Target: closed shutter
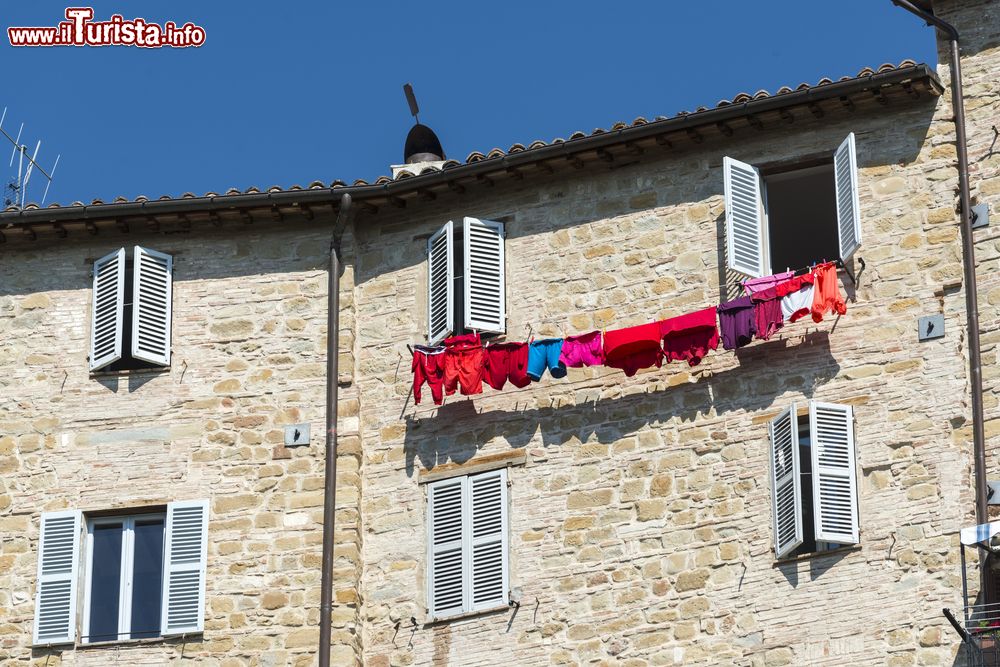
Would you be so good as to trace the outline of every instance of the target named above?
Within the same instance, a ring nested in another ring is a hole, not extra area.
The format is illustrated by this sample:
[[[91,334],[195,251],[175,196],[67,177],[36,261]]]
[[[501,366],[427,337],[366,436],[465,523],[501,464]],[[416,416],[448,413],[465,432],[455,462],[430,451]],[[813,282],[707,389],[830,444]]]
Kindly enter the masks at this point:
[[[122,331],[124,299],[125,249],[121,248],[95,261],[93,269],[93,298],[91,333],[90,357],[89,362],[91,371],[98,370],[122,358]]]
[[[505,333],[506,312],[505,308],[504,227],[502,223],[466,217],[464,221],[463,237],[464,251],[464,299],[465,329],[496,333]]]
[[[428,239],[427,251],[428,263],[428,341],[431,345],[438,343],[454,331],[454,281],[453,248],[454,229],[453,222],[450,221]]]
[[[506,470],[500,469],[469,477],[471,504],[471,565],[472,611],[504,605],[508,603],[508,592]]]
[[[840,257],[845,259],[851,256],[861,244],[861,226],[855,139],[855,135],[851,132],[834,153],[834,164]]]
[[[72,643],[76,641],[77,582],[80,548],[81,512],[74,510],[43,513],[41,519],[33,640],[35,645]]]
[[[815,402],[810,402],[810,428],[814,514],[817,540],[845,544],[855,544],[859,542],[856,465],[852,406]]]
[[[780,558],[788,554],[803,543],[802,508],[801,497],[798,422],[794,403],[770,423],[770,442],[771,494],[775,556]]]
[[[172,259],[169,255],[137,246],[134,250],[133,315],[131,350],[132,357],[160,365],[169,365],[170,358],[171,303],[172,281]]]
[[[161,619],[161,632],[162,636],[200,632],[203,628],[207,552],[208,500],[176,502],[168,504],[166,523],[164,570]]]
[[[757,170],[751,165],[733,159],[729,157],[724,157],[724,181],[728,267],[752,277],[760,277],[769,272],[765,248],[760,181]]]
[[[432,618],[439,618],[460,613],[467,609],[466,543],[463,517],[466,491],[466,478],[452,478],[428,484],[428,607]]]

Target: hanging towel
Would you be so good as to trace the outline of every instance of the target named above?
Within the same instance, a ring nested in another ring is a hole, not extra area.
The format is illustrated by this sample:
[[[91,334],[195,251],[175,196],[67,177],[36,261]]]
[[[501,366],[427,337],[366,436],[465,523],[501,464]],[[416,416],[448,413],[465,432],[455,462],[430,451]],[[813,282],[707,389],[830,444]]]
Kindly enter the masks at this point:
[[[708,351],[717,349],[719,340],[718,330],[716,324],[716,307],[709,307],[695,312],[661,321],[660,326],[664,356],[669,361],[687,361],[690,366],[697,366]]]
[[[743,282],[747,295],[752,296],[758,292],[775,286],[779,283],[786,281],[794,276],[793,270],[781,273],[757,278],[749,279]]]

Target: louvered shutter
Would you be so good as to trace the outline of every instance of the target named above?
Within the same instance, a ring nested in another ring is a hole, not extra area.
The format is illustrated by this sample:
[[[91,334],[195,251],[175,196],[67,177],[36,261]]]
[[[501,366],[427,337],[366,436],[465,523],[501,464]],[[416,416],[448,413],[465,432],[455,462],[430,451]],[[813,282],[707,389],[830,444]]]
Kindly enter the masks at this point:
[[[170,359],[171,304],[172,284],[172,256],[135,245],[134,254],[133,306],[133,319],[131,349],[131,357],[162,365],[169,365]]]
[[[466,329],[497,333],[505,333],[506,312],[505,308],[504,227],[502,223],[466,217],[464,221],[463,237],[464,253],[464,312]]]
[[[726,218],[727,257],[729,268],[753,277],[760,277],[768,273],[763,225],[762,204],[759,174],[753,166],[724,156],[724,183]]]
[[[43,513],[41,519],[33,640],[35,645],[74,643],[76,638],[77,583],[82,514],[75,510]]]
[[[795,403],[783,412],[770,423],[770,444],[771,490],[773,531],[776,557],[780,558],[788,554],[803,543],[802,508],[801,497],[798,423]]]
[[[453,254],[454,224],[450,221],[428,239],[427,251],[428,263],[428,343],[434,345],[454,331],[454,277]]]
[[[201,632],[203,627],[207,554],[208,500],[171,502],[167,508],[161,621],[161,632],[162,636]]]
[[[90,371],[98,370],[122,358],[122,330],[124,299],[125,249],[121,248],[97,260],[93,268],[93,295],[90,355]]]
[[[471,611],[492,608],[508,603],[507,521],[506,482],[506,469],[500,469],[468,477],[471,500],[471,533],[469,541],[471,545]]]
[[[855,140],[855,135],[851,132],[834,153],[835,186],[836,192],[840,258],[846,259],[851,256],[861,244],[861,225]]]
[[[814,402],[810,402],[810,428],[814,511],[817,540],[845,544],[859,543],[859,531],[853,413],[851,406]]]
[[[466,542],[464,514],[467,478],[460,477],[433,482],[428,485],[428,607],[432,618],[439,618],[460,613],[467,609],[468,600]]]

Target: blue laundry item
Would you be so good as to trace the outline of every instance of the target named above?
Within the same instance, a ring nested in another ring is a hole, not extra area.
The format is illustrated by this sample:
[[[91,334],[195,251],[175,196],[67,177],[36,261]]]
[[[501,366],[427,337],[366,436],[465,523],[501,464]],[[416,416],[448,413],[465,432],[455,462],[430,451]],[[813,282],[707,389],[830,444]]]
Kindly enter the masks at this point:
[[[559,360],[563,344],[563,338],[550,338],[531,342],[529,346],[527,369],[527,374],[531,380],[539,382],[547,367],[552,378],[558,379],[567,376],[567,367]]]

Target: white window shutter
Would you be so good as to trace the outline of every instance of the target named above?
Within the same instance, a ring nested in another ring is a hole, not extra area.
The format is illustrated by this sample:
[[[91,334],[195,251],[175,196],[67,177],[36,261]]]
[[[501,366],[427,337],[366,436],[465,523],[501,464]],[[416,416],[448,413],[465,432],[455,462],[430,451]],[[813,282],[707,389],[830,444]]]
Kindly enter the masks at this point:
[[[851,256],[861,244],[861,226],[855,135],[851,132],[834,153],[834,163],[840,257],[845,259]]]
[[[166,636],[203,631],[207,556],[207,535],[209,508],[207,500],[169,502],[166,516],[164,568],[161,619],[161,635]]]
[[[855,544],[859,542],[859,529],[853,413],[851,406],[812,401],[809,406],[814,514],[817,540],[845,544]]]
[[[505,468],[475,475],[469,477],[471,508],[470,552],[471,566],[471,611],[489,609],[508,603],[508,535],[507,477]]]
[[[121,248],[95,261],[93,268],[93,299],[90,354],[89,364],[91,371],[98,370],[122,358],[122,331],[124,299],[125,249]]]
[[[37,645],[71,643],[76,641],[77,580],[80,552],[81,513],[75,510],[42,513],[41,518],[33,641]]]
[[[133,305],[131,354],[134,358],[165,366],[170,364],[171,303],[172,293],[172,256],[138,246],[134,247]]]
[[[727,255],[729,268],[753,277],[761,277],[769,272],[765,242],[766,237],[763,227],[763,209],[759,174],[753,166],[733,159],[727,156],[723,160],[726,221]]]
[[[464,221],[463,237],[464,253],[464,328],[485,332],[505,333],[506,312],[505,307],[505,280],[504,227],[502,223],[466,217]]]
[[[778,559],[786,555],[803,543],[802,508],[801,498],[798,424],[795,403],[783,412],[770,423],[770,456],[772,515],[775,553]]]
[[[432,618],[440,618],[460,613],[468,608],[467,565],[467,552],[464,512],[467,484],[467,478],[459,477],[433,482],[428,485],[428,518],[427,522],[428,566],[428,609]]]
[[[428,265],[428,341],[431,345],[438,343],[454,331],[454,268],[453,264],[454,224],[450,221],[428,239],[427,249]]]

